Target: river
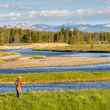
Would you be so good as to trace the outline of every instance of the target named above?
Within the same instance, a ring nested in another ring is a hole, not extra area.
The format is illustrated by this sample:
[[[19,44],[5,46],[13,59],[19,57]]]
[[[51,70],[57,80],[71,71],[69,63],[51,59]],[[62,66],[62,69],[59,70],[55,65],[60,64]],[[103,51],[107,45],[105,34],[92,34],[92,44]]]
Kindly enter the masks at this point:
[[[15,52],[24,56],[40,55],[51,56],[61,56],[64,57],[62,56],[73,57],[106,57],[106,58],[110,57],[110,53],[108,52],[64,52],[50,51],[44,51],[34,50],[30,48],[25,48],[27,49],[14,49],[0,50],[0,51]]]
[[[27,84],[23,87],[23,91],[25,92],[42,90],[42,91],[45,90],[74,90],[89,89],[106,89],[110,88],[110,82],[87,82],[85,83],[76,83],[64,84],[60,83],[62,84],[58,83],[60,84]],[[0,84],[0,92],[15,92],[15,85],[13,84]]]
[[[0,73],[21,73],[36,72],[57,72],[72,71],[110,71],[110,64],[97,64],[95,65],[88,65],[76,66],[56,67],[39,67],[23,68],[7,69],[0,69]],[[0,51],[15,52],[22,55],[23,56],[39,55],[52,56],[60,56],[64,57],[63,56],[69,57],[73,56],[71,57],[93,57],[97,58],[99,57],[108,58],[109,60],[110,56],[110,53],[108,52],[109,53],[104,52],[106,53],[102,52],[104,53],[100,52],[63,52],[47,51],[39,51],[28,48],[26,49],[14,49],[2,50]]]
[[[110,71],[110,64],[99,64],[95,65],[89,65],[77,66],[61,67],[40,67],[24,68],[8,69],[0,69],[0,73],[8,74],[12,73],[16,74],[17,73],[24,73],[26,74],[32,72],[43,72],[41,73],[50,72],[58,72],[60,73],[66,71]],[[72,90],[89,89],[101,89],[110,88],[110,82],[86,82],[84,83],[79,83],[59,84],[30,84],[24,86],[24,91],[27,92],[34,90]],[[1,51],[16,52],[24,56],[29,56],[39,54],[47,56],[58,56],[75,57],[73,56],[82,57],[99,57],[110,58],[110,53],[105,53],[97,52],[99,53],[91,52],[61,52],[45,51],[37,51],[30,49],[11,49],[7,50],[3,50]],[[15,85],[9,84],[0,84],[0,92],[14,92],[15,90]]]

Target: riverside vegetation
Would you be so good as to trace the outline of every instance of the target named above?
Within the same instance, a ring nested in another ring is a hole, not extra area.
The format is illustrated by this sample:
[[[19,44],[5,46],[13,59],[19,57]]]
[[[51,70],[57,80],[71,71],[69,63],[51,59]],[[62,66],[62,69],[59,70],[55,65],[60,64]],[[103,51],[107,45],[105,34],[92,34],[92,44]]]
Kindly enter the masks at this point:
[[[105,71],[107,72],[103,71],[105,72],[62,72],[59,74],[58,72],[48,73],[32,73],[22,74],[24,73],[20,74],[0,74],[0,83],[14,83],[17,77],[21,76],[23,81],[26,83],[64,83],[79,82],[83,82],[98,81],[110,81],[110,72],[108,71],[109,72]]]

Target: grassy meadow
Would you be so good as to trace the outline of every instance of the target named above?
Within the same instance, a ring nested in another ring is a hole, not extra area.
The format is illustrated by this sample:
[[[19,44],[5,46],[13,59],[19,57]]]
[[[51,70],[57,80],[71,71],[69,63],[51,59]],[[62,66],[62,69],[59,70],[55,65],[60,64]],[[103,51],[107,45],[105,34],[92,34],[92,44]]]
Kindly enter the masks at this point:
[[[0,74],[0,83],[14,83],[17,77],[21,76],[22,80],[27,83],[57,83],[61,82],[59,83],[63,82],[61,83],[81,82],[97,81],[110,81],[110,74],[109,70],[108,72],[103,71],[105,72],[101,71],[103,72],[59,72],[61,73],[56,72],[50,73],[52,72],[48,73],[32,73],[22,74],[24,73],[18,74]]]
[[[14,93],[5,93],[0,94],[0,110],[110,110],[110,106],[109,101],[110,103],[110,90],[82,90],[80,91],[40,91],[34,92],[34,91],[30,93],[26,93],[22,94],[22,95],[18,100],[16,97]]]

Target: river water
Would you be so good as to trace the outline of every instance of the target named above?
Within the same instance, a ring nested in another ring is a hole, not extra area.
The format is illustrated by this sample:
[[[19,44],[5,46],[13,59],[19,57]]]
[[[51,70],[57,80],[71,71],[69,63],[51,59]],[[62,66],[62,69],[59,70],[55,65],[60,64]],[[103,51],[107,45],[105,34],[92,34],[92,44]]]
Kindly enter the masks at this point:
[[[8,69],[0,69],[0,73],[21,73],[36,72],[57,72],[72,71],[110,71],[110,64],[99,64],[95,65],[87,65],[79,66],[59,67],[39,67],[33,68],[35,67],[29,68],[24,68]],[[25,49],[14,49],[2,50],[0,51],[15,52],[24,56],[38,55],[53,56],[60,56],[64,57],[63,56],[69,57],[73,56],[71,57],[97,57],[95,58],[101,57],[110,59],[110,55],[109,51],[108,53],[104,52],[106,53],[102,52],[104,53],[100,52],[63,52],[47,51],[39,51],[33,50],[29,48]]]
[[[96,71],[110,71],[110,64],[99,64],[95,65],[87,65],[79,66],[75,66],[69,67],[71,66],[67,67],[36,67],[26,68],[22,68],[8,69],[0,69],[0,74],[4,73],[5,74],[15,73],[13,74],[20,73],[18,74],[22,73],[27,74],[28,73],[32,73],[33,72],[34,73],[39,72],[37,73],[42,72],[42,73],[47,72],[57,72],[61,73],[59,72],[73,71],[91,71],[89,72],[93,71],[91,72]]]
[[[43,90],[41,91],[46,90],[74,90],[89,89],[106,89],[110,88],[110,82],[88,82],[84,83],[77,83],[63,84],[28,84],[23,87],[23,91],[26,92],[32,91]],[[11,84],[0,84],[0,92],[15,92],[15,85]]]
[[[24,56],[38,55],[53,56],[60,56],[75,57],[106,57],[106,58],[110,57],[110,53],[108,52],[63,52],[49,51],[40,51],[34,50],[30,48],[26,48],[28,49],[14,49],[2,50],[0,51],[14,52],[15,52]]]

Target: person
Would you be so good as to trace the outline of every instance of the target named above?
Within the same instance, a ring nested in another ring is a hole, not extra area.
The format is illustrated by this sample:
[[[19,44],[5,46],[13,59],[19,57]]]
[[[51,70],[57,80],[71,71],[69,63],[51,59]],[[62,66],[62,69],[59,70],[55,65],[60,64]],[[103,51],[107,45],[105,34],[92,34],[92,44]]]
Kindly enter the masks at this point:
[[[23,84],[21,80],[21,77],[18,77],[16,80],[15,84],[16,88],[16,96],[19,98],[21,95],[23,91]]]

